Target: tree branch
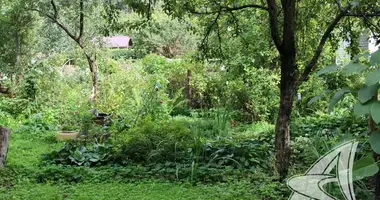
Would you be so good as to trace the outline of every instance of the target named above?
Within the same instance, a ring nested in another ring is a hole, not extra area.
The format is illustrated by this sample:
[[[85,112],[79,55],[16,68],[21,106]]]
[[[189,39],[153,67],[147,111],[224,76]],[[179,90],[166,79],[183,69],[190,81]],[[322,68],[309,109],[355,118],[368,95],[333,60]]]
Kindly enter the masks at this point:
[[[79,34],[78,39],[77,37],[78,42],[82,43],[82,39],[84,32],[84,3],[83,1],[85,0],[80,0],[80,15],[79,30]]]
[[[50,3],[53,9],[53,15],[51,15],[42,11],[43,10],[35,9],[30,9],[30,10],[38,12],[51,20],[56,24],[72,39],[83,49],[84,47],[81,41],[84,33],[84,0],[81,0],[80,3],[80,32],[78,38],[74,33],[70,31],[68,27],[59,20],[59,12],[57,6],[54,1],[55,0],[51,0]]]
[[[282,47],[282,42],[280,38],[278,25],[277,14],[278,13],[277,8],[276,0],[267,0],[269,16],[270,21],[270,25],[271,35],[276,47],[280,53],[283,52]]]
[[[364,17],[362,16],[369,17],[376,17],[380,16],[380,12],[378,13],[347,13],[343,16],[356,17]]]
[[[41,14],[42,15],[43,15],[51,20],[56,24],[71,38],[77,42],[76,37],[64,24],[59,21],[58,16],[56,11],[54,14],[54,16],[53,16],[38,9],[33,9],[33,8],[29,10],[35,11]]]
[[[59,15],[58,14],[58,10],[56,5],[54,1],[55,0],[51,0],[51,4],[53,8],[54,12],[54,19],[57,19],[58,20]]]
[[[189,9],[188,11],[193,14],[205,15],[216,14],[222,12],[228,12],[240,10],[248,8],[255,8],[263,10],[268,11],[268,8],[264,6],[255,4],[247,4],[249,5],[238,6],[230,7],[224,6],[220,6],[219,10],[215,11],[196,11],[195,9],[187,8]]]
[[[315,52],[313,57],[306,67],[303,73],[299,82],[300,83],[304,82],[302,81],[307,81],[308,78],[313,69],[316,65],[325,45],[325,44],[331,33],[343,17],[346,16],[346,15],[348,11],[351,7],[351,4],[344,9],[344,10],[339,12],[339,13],[335,18],[330,24],[327,28],[323,35]]]
[[[202,41],[201,46],[201,48],[206,49],[207,44],[208,40],[208,38],[214,26],[218,24],[218,21],[220,17],[222,12],[221,11],[220,9],[220,13],[219,11],[216,17],[209,27],[208,28],[206,32],[206,34]]]

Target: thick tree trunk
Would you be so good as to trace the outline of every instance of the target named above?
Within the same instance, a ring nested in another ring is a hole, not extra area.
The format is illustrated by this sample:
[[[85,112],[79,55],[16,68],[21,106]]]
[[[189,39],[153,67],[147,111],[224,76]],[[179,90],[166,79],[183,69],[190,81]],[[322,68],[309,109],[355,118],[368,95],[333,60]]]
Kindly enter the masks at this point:
[[[98,67],[96,58],[92,58],[88,55],[86,53],[86,56],[90,69],[92,77],[92,87],[93,85],[92,92],[90,98],[91,101],[96,101],[98,92]]]
[[[8,129],[1,126],[0,127],[0,167],[4,167],[6,163],[6,160],[8,149],[9,140],[11,131]]]
[[[290,143],[290,128],[291,116],[293,108],[293,102],[297,89],[297,67],[295,57],[291,56],[282,56],[282,72],[281,70],[280,102],[277,120],[275,130],[275,139],[276,161],[276,169],[280,176],[281,181],[285,179],[287,175],[289,169],[290,163],[291,150]]]

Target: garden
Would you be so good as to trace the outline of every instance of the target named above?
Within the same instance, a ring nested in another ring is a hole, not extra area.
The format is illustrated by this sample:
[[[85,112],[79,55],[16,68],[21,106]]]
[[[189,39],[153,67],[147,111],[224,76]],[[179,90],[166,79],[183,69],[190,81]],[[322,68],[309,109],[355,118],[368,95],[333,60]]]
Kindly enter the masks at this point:
[[[356,145],[348,169],[340,170],[343,153],[339,152],[321,174],[329,177],[333,181],[318,182],[321,191],[333,199],[350,199],[344,191],[341,174],[346,173],[355,199],[380,199],[380,174],[379,170],[380,150],[380,105],[378,95],[380,77],[379,22],[380,6],[376,1],[323,1],[318,5],[310,1],[283,0],[279,1],[184,1],[180,0],[146,1],[20,0],[0,1],[0,199],[63,200],[76,199],[256,199],[260,200],[303,199],[326,199],[313,193],[303,194],[290,185],[294,177],[305,176],[322,158],[348,142],[354,141]],[[305,182],[307,186],[315,183]]]

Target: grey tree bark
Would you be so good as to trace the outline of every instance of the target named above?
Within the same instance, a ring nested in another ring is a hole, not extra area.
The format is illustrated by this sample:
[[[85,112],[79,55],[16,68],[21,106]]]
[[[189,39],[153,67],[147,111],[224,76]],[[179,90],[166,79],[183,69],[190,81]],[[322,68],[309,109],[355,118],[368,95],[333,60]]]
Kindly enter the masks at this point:
[[[4,127],[0,126],[0,167],[4,167],[6,163],[6,160],[8,151],[8,147],[11,131],[8,129]]]

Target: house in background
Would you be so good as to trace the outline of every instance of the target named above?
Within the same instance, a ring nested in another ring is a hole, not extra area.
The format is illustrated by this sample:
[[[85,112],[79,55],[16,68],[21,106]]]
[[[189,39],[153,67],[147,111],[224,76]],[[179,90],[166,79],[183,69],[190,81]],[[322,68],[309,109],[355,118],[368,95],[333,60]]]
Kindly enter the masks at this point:
[[[351,60],[351,56],[346,50],[350,43],[347,41],[342,41],[336,53],[336,64],[342,66],[348,64]],[[363,51],[370,51],[368,52],[373,53],[376,51],[380,49],[380,44],[378,45],[376,45],[376,41],[372,36],[371,38],[368,34],[364,34],[362,35],[361,35],[359,39],[360,39],[359,43],[360,47]]]

